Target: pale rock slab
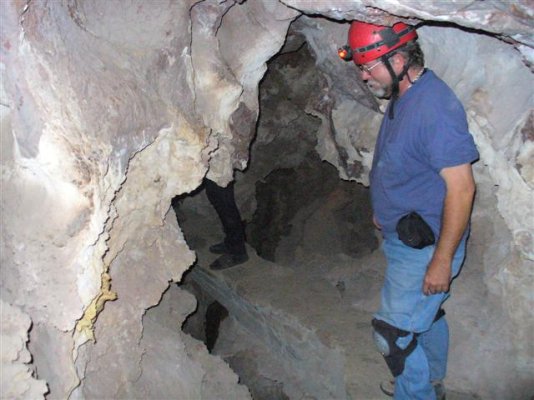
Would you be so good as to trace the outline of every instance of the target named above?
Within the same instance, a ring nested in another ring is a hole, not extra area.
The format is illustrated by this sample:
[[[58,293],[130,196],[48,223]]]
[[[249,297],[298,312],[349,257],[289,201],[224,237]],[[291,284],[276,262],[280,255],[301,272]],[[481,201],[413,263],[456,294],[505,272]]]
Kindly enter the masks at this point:
[[[430,65],[456,90],[466,107],[485,169],[477,172],[481,192],[495,192],[495,196],[485,195],[475,207],[473,225],[494,227],[495,234],[479,245],[482,256],[467,263],[483,280],[480,292],[488,291],[496,320],[508,328],[494,332],[483,348],[502,336],[512,343],[497,354],[509,360],[498,375],[528,379],[534,357],[530,335],[532,323],[532,129],[532,6],[527,2],[437,2],[319,1],[176,2],[128,0],[122,3],[57,1],[38,2],[11,1],[2,3],[0,61],[1,84],[2,186],[2,300],[23,310],[35,325],[31,342],[54,349],[32,349],[38,373],[49,380],[50,398],[81,398],[92,393],[108,397],[129,394],[127,384],[143,375],[138,363],[145,348],[156,350],[155,343],[141,342],[144,311],[157,303],[171,280],[179,280],[194,258],[168,212],[171,197],[195,189],[206,174],[223,185],[232,180],[232,168],[244,169],[248,161],[248,146],[258,114],[257,85],[265,71],[265,62],[282,47],[288,26],[302,12],[316,17],[297,21],[313,49],[325,82],[318,101],[309,105],[310,112],[322,119],[320,155],[339,168],[341,177],[366,182],[373,141],[381,110],[359,83],[345,85],[349,64],[332,70],[335,48],[346,41],[346,21],[354,18],[388,24],[401,17],[411,24],[427,19],[499,34],[503,40],[450,28],[425,27],[420,31]],[[464,352],[477,344],[475,336],[453,350],[466,365],[484,361],[485,354]],[[489,370],[482,370],[476,384],[496,384],[489,396],[501,396],[509,388]],[[354,134],[344,116],[353,104],[364,124]],[[184,378],[184,391],[196,391],[198,382]],[[353,173],[345,166],[362,164],[361,173]],[[44,370],[53,354],[56,369]],[[95,325],[97,342],[87,342]],[[513,393],[529,390],[528,380]],[[477,209],[497,210],[496,214],[477,213]],[[86,385],[102,379],[101,389]],[[466,312],[474,314],[474,307],[466,302]],[[27,373],[27,388],[36,380]],[[114,372],[106,377],[102,364]],[[36,397],[44,392],[39,382]],[[117,301],[102,306],[117,295]],[[440,43],[440,54],[432,55]],[[318,14],[341,22],[323,19]]]
[[[2,345],[1,358],[1,366],[0,383],[2,398],[22,398],[43,399],[48,390],[46,382],[35,378],[32,368],[32,357],[27,348],[28,336],[28,330],[31,325],[31,320],[27,314],[0,299],[0,307],[2,315],[2,324],[0,330],[0,340]]]
[[[299,13],[284,6],[277,2],[267,1],[254,1],[240,4],[206,2],[197,4],[192,10],[194,19],[192,39],[194,52],[192,53],[194,70],[194,81],[197,88],[195,102],[198,113],[203,116],[206,126],[210,127],[218,140],[218,148],[211,154],[210,167],[207,177],[225,187],[233,178],[233,169],[244,170],[248,161],[248,146],[253,137],[258,113],[258,83],[267,69],[265,62],[280,50],[283,44],[289,24]]]
[[[181,327],[186,317],[195,310],[197,302],[194,296],[172,284],[165,293],[159,305],[147,311],[143,319],[144,326],[142,344],[146,344],[146,352],[140,364],[142,371],[140,378],[134,383],[132,392],[139,397],[201,399],[227,398],[232,399],[251,399],[248,389],[242,385],[238,385],[238,378],[225,362],[218,357],[211,356],[203,343],[182,332]]]
[[[14,138],[11,148],[2,148],[2,248],[2,297],[11,302],[21,304],[37,324],[32,337],[39,373],[49,381],[52,398],[82,397],[95,388],[87,389],[85,384],[95,378],[102,378],[100,397],[120,396],[122,382],[135,379],[142,352],[134,347],[142,331],[141,318],[146,308],[156,304],[171,280],[177,280],[194,259],[172,217],[169,224],[164,223],[173,195],[196,188],[207,170],[209,149],[208,130],[198,125],[200,120],[193,111],[190,59],[186,50],[191,42],[189,30],[182,30],[177,20],[189,21],[189,3],[157,3],[159,7],[146,7],[143,2],[130,1],[121,8],[106,2],[75,5],[51,1],[31,4],[9,3],[3,20],[6,37],[2,49],[6,62],[1,65],[9,116],[2,111],[2,141]],[[97,345],[85,342],[92,337],[93,325],[106,300],[113,300],[118,294],[118,299],[97,329]],[[94,361],[100,356],[107,367],[109,384],[98,373],[102,365]],[[147,275],[131,275],[136,269],[125,265],[138,265]],[[111,347],[116,355],[106,353]]]

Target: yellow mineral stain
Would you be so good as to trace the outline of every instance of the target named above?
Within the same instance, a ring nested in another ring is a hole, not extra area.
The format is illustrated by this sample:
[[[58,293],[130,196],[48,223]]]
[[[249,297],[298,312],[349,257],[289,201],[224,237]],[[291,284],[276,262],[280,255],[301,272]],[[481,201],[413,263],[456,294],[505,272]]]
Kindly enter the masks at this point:
[[[86,336],[92,340],[94,340],[94,323],[99,313],[103,310],[104,306],[107,301],[112,301],[117,299],[117,294],[111,291],[111,276],[106,272],[101,275],[101,291],[93,300],[86,310],[82,318],[78,322],[75,329],[79,332],[83,332]]]

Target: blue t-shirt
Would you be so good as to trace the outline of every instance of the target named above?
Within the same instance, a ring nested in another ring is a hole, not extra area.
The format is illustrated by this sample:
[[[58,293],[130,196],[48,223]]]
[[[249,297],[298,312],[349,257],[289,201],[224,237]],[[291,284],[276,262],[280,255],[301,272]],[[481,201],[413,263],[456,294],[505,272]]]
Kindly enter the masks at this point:
[[[394,104],[394,119],[390,119],[387,110],[383,119],[376,144],[371,175],[371,192],[373,211],[385,237],[397,237],[396,226],[399,219],[412,211],[418,212],[430,226],[438,239],[439,235],[444,200],[446,192],[445,182],[439,174],[443,168],[450,167],[472,162],[478,159],[478,152],[468,128],[465,112],[461,103],[449,87],[429,69]]]

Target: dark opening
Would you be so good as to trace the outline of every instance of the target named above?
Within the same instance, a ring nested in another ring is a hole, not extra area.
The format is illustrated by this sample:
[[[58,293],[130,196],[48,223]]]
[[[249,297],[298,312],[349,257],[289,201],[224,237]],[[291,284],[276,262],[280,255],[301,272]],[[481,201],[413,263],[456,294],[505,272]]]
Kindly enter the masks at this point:
[[[357,259],[370,253],[379,246],[374,231],[368,189],[358,183],[342,180],[336,168],[321,159],[316,149],[318,145],[317,133],[322,121],[306,109],[309,100],[320,93],[326,82],[317,71],[314,59],[306,44],[295,36],[291,41],[293,50],[283,52],[272,60],[260,87],[260,113],[256,137],[250,149],[250,162],[246,171],[236,173],[235,198],[246,226],[247,246],[260,257],[284,268],[300,268],[320,262],[327,269],[340,257],[347,259]],[[192,277],[194,270],[180,286],[194,293],[199,303],[197,312],[189,317],[183,327],[184,331],[204,342],[210,352],[221,353],[230,339],[218,342],[226,324],[232,328],[247,321],[235,321],[231,307],[226,306],[225,299],[215,298],[210,287],[200,285]],[[221,224],[201,185],[197,191],[174,200],[173,205],[187,242],[192,249],[208,255],[207,247],[224,239]],[[289,398],[283,383],[261,371],[263,362],[259,345],[252,344],[245,350],[225,353],[226,360],[249,388],[255,399],[282,399]],[[337,278],[331,283],[335,292],[342,297],[347,283]],[[210,279],[213,275],[207,264],[200,267],[204,271],[196,280]],[[252,262],[243,268],[260,268]],[[228,271],[228,276],[240,273],[236,269]],[[229,299],[229,304],[234,305],[236,299]],[[240,288],[234,288],[238,297]],[[296,353],[289,357],[300,358]],[[285,289],[279,288],[283,296]],[[292,352],[290,345],[286,350]]]

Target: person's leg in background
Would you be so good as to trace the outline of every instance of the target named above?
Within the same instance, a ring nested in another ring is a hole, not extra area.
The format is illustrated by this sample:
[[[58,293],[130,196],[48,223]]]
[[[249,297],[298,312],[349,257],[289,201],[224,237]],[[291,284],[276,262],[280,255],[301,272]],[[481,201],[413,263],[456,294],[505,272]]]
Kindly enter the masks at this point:
[[[249,259],[248,257],[245,245],[245,234],[243,225],[240,214],[235,201],[234,188],[233,182],[226,187],[219,186],[214,182],[205,178],[205,188],[208,199],[216,211],[222,224],[225,235],[224,244],[218,244],[211,247],[212,252],[223,254],[209,266],[213,269],[225,269],[242,263]]]

